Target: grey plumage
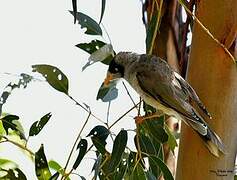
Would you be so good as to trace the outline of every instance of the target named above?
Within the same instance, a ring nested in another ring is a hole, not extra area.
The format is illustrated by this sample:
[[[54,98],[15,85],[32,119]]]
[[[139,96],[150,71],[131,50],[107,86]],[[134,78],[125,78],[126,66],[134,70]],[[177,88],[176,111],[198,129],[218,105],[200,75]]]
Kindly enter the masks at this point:
[[[194,90],[178,73],[174,72],[170,66],[163,60],[155,56],[145,54],[141,55],[133,53],[121,52],[115,56],[115,57],[109,68],[108,73],[113,74],[114,78],[118,78],[122,77],[127,80],[134,89],[138,92],[145,102],[169,115],[174,116],[179,119],[181,119],[187,124],[193,128],[200,136],[204,141],[211,153],[218,157],[219,151],[224,152],[224,146],[221,140],[215,132],[210,129],[210,128],[204,120],[204,118],[200,115],[195,107],[197,107],[201,110],[206,117],[211,118],[210,114],[199,98]],[[197,104],[194,108],[192,104]]]

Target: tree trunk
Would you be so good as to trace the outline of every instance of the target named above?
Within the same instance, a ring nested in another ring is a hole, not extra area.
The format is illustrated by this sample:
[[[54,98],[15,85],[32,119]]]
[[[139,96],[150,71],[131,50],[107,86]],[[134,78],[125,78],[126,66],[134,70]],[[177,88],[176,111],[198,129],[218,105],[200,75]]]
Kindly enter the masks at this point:
[[[233,62],[228,54],[209,36],[203,31],[198,24],[194,23],[193,32],[193,38],[188,70],[188,80],[193,87],[212,115],[213,119],[207,121],[211,128],[220,136],[224,143],[226,148],[226,154],[222,155],[218,158],[211,155],[198,135],[190,128],[183,124],[182,125],[180,145],[179,149],[178,166],[176,176],[176,180],[200,180],[204,179],[213,180],[234,180],[234,175],[235,161],[237,149],[237,67]],[[207,1],[198,1],[196,8],[197,10],[196,14],[199,19],[209,31],[235,55],[236,55],[237,16],[237,0],[211,0]]]

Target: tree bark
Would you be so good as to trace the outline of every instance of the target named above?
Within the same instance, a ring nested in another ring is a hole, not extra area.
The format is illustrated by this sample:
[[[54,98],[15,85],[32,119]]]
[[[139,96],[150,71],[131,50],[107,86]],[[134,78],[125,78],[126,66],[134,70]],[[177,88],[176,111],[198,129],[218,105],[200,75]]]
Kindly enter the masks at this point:
[[[212,115],[213,119],[211,120],[206,120],[212,129],[220,136],[224,143],[226,148],[226,154],[222,155],[218,158],[211,155],[198,135],[190,128],[183,124],[182,125],[181,136],[176,176],[176,180],[199,180],[203,179],[214,180],[234,180],[235,161],[237,149],[237,66],[233,62],[230,57],[223,49],[220,45],[219,45],[203,31],[198,24],[194,23],[192,44],[188,70],[188,80],[193,87]],[[237,14],[237,0],[214,0],[204,1],[197,1],[196,14],[199,19],[215,37],[229,49],[230,49],[233,55],[236,55]]]

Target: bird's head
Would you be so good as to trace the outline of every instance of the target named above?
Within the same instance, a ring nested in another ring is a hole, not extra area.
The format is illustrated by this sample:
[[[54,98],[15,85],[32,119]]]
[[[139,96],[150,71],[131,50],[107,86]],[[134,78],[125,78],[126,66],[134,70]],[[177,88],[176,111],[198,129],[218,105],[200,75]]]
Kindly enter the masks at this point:
[[[107,85],[112,81],[115,80],[117,80],[124,77],[126,69],[130,63],[136,59],[138,55],[134,53],[128,52],[119,52],[111,61],[109,65],[108,72],[107,70],[107,75],[104,81],[104,84]]]

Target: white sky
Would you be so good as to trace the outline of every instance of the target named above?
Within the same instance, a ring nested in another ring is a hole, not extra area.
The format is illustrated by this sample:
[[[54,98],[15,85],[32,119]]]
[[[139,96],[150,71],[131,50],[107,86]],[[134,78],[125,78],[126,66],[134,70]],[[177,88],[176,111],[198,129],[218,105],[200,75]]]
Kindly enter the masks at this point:
[[[71,1],[45,0],[8,0],[0,2],[0,20],[1,24],[0,33],[0,62],[1,66],[0,75],[0,91],[15,77],[2,74],[5,72],[16,74],[21,72],[30,73],[31,69],[31,65],[44,63],[54,65],[61,69],[67,76],[69,80],[69,89],[71,95],[80,102],[84,102],[91,106],[92,112],[102,119],[105,119],[108,104],[95,100],[97,93],[106,73],[107,67],[99,63],[86,69],[82,74],[81,70],[82,66],[87,62],[88,55],[73,45],[84,42],[88,42],[97,37],[84,35],[79,25],[74,25],[72,15],[67,11],[71,9]],[[44,143],[47,158],[56,160],[64,166],[70,150],[75,139],[87,115],[81,108],[76,106],[69,98],[53,89],[46,83],[35,82],[30,84],[28,88],[24,90],[17,90],[12,94],[3,108],[4,112],[19,115],[27,133],[30,125],[48,112],[52,112],[53,116],[49,122],[38,136],[32,138],[29,142],[30,147],[35,151],[39,148],[41,143]],[[141,4],[139,0],[114,0],[112,1],[107,1],[103,23],[109,34],[115,51],[133,51],[139,53],[145,53],[145,29],[142,23],[141,16]],[[29,179],[35,179],[33,164],[20,152],[11,145],[2,147],[0,145],[0,158],[8,155],[9,159],[16,160],[27,175]],[[110,119],[111,122],[128,110],[132,105],[121,83],[118,87],[120,89],[118,99],[112,102],[112,107]],[[100,16],[101,0],[78,0],[78,7],[80,11],[98,20]],[[128,116],[112,130],[117,134],[121,128],[129,129],[134,128],[134,122],[132,116]],[[78,169],[78,173],[87,177],[93,165],[88,166],[89,162],[84,162]],[[83,134],[83,138],[99,122],[92,118]],[[129,140],[133,142],[132,136]],[[71,179],[78,179],[78,176]]]

